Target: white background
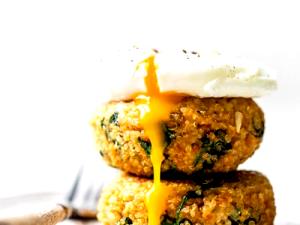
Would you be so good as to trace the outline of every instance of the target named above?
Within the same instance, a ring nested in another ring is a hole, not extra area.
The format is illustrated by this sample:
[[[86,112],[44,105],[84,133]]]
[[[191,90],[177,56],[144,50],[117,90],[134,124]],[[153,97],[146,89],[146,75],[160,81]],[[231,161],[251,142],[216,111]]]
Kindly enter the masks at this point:
[[[92,114],[109,90],[109,85],[115,83],[101,71],[101,60],[108,51],[117,47],[126,47],[130,44],[145,44],[153,46],[200,47],[211,47],[237,54],[270,66],[278,73],[279,90],[258,100],[266,115],[266,133],[260,150],[241,167],[258,170],[266,174],[274,185],[278,215],[275,222],[299,222],[299,177],[300,165],[299,161],[300,91],[300,43],[299,27],[300,15],[297,1],[226,1],[188,2],[164,1],[164,4],[151,1],[147,3],[127,1],[105,3],[100,1],[65,1],[61,0],[45,1],[5,1],[0,1],[0,198],[26,193],[61,191],[66,189],[70,185],[79,166],[92,156],[96,155],[89,123]],[[110,174],[100,166],[104,177]]]

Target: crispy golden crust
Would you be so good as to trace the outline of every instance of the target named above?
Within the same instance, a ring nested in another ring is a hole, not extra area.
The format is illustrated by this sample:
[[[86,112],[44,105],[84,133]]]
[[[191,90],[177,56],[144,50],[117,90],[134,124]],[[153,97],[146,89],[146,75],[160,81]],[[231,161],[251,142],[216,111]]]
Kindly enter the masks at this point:
[[[252,99],[240,98],[208,98],[184,97],[174,108],[167,121],[162,121],[162,129],[164,130],[166,146],[164,152],[165,159],[162,164],[162,172],[173,171],[189,174],[197,172],[226,172],[236,169],[238,165],[250,157],[259,146],[264,132],[264,117],[263,113],[256,103]],[[151,150],[151,144],[140,123],[140,114],[145,105],[137,103],[133,101],[127,102],[111,102],[105,105],[101,112],[97,115],[93,123],[95,130],[97,145],[101,155],[111,166],[119,168],[127,172],[142,176],[152,176],[152,166],[149,155]]]
[[[209,225],[223,224],[234,225],[242,224],[249,225],[272,225],[275,215],[275,208],[272,188],[266,177],[257,172],[241,171],[236,171],[226,174],[215,174],[214,177],[200,181],[182,180],[173,180],[163,181],[169,188],[166,213],[161,217],[161,224],[165,225],[188,224],[198,225],[202,224]],[[150,179],[134,177],[129,175],[122,175],[117,181],[106,188],[101,196],[98,207],[98,218],[103,225],[120,224],[126,224],[143,225],[147,224],[147,210],[144,203],[145,195],[154,182]]]

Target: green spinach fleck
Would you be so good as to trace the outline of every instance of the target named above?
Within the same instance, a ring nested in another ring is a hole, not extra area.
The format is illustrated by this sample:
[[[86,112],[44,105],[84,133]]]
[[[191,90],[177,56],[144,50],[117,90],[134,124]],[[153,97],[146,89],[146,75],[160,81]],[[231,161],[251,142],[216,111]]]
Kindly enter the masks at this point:
[[[200,161],[201,162],[202,162],[203,169],[211,169],[216,161],[230,149],[232,148],[232,147],[231,143],[226,142],[225,138],[226,134],[226,131],[222,129],[217,129],[219,130],[214,131],[214,136],[215,134],[216,140],[212,141],[207,134],[200,139],[201,145],[200,151],[199,152],[196,156],[194,162],[194,167],[196,167]],[[209,156],[209,157],[205,159],[203,159],[203,154],[208,152]]]
[[[125,220],[125,224],[127,225],[128,224],[132,224],[133,223],[131,219],[128,217],[126,217]]]
[[[144,149],[147,155],[150,156],[151,152],[151,142],[148,140],[144,140],[140,137],[138,137],[138,141],[143,149]]]
[[[105,118],[102,118],[100,124],[101,128],[104,128],[105,127],[105,123],[104,122]]]
[[[175,225],[177,225],[181,224],[182,220],[180,220],[180,215],[181,211],[189,199],[198,198],[203,198],[203,194],[201,189],[200,188],[194,191],[189,191],[183,196],[181,201],[176,211],[176,218]]]
[[[231,223],[231,225],[240,225],[240,220],[231,216],[229,216],[228,219]]]
[[[163,218],[162,222],[161,220],[161,225],[175,225],[176,224],[176,220],[175,219],[170,217],[167,215],[166,214]]]
[[[115,139],[112,139],[113,144],[119,149],[121,148],[121,143]]]
[[[128,217],[124,218],[123,218],[119,220],[116,224],[117,225],[128,225],[133,224],[133,221]]]
[[[169,146],[174,138],[176,137],[175,132],[175,131],[170,129],[164,122],[162,125],[162,127],[165,139],[165,147]]]
[[[239,220],[239,219],[241,215],[241,209],[237,207],[235,207],[235,209],[231,214],[231,216],[230,214],[231,219],[236,221]]]
[[[105,131],[105,135],[106,139],[110,141],[111,139],[110,135],[110,131],[107,129],[105,129],[104,133]]]
[[[119,125],[118,120],[119,113],[118,112],[114,112],[109,119],[109,123],[112,123],[116,125]]]

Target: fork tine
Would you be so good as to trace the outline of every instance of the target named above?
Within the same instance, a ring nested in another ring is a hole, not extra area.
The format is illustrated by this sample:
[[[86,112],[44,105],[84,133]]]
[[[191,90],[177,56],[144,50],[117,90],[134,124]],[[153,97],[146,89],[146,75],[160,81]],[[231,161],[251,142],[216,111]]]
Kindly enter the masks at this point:
[[[97,182],[93,187],[92,192],[91,198],[90,200],[90,204],[94,206],[97,206],[98,201],[102,192],[103,183],[98,184]]]
[[[78,192],[78,189],[79,185],[83,172],[83,166],[81,166],[77,174],[74,182],[66,198],[68,203],[71,204],[75,197],[77,192]]]
[[[85,203],[85,207],[90,201],[90,197],[91,199],[93,192],[92,194],[93,190],[93,187],[91,186],[90,185],[84,194],[83,200]]]

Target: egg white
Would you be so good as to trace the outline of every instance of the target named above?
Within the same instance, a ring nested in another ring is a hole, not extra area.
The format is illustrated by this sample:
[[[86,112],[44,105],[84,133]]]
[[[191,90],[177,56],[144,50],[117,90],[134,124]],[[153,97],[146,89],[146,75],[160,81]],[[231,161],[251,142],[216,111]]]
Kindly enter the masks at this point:
[[[157,66],[157,78],[161,92],[172,92],[201,97],[259,97],[267,94],[277,88],[277,85],[275,73],[269,69],[264,68],[257,65],[238,58],[230,57],[214,52],[202,52],[190,51],[182,49],[174,50],[162,50],[158,49],[158,51],[136,49],[128,54],[122,54],[122,57],[114,57],[114,62],[109,64],[107,71],[113,76],[118,75],[112,88],[110,100],[118,100],[129,99],[137,93],[146,93],[146,88],[144,82],[144,78],[146,74],[146,69],[141,62],[152,54],[155,54],[155,62]]]

